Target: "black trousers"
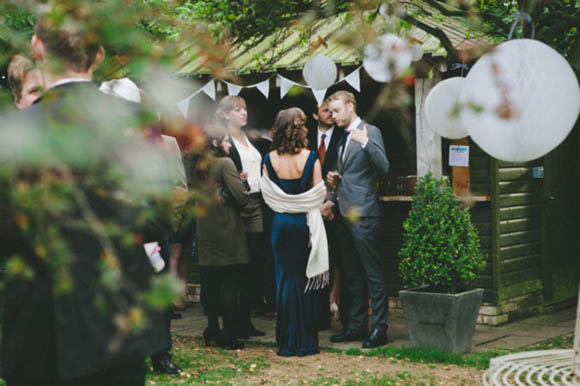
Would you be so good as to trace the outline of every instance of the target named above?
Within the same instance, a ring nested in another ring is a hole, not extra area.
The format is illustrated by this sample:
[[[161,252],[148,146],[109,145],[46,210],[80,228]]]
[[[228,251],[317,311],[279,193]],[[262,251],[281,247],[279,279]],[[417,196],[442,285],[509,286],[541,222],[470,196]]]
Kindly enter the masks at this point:
[[[240,327],[242,330],[251,326],[251,311],[252,307],[257,307],[262,305],[263,293],[264,261],[264,255],[266,242],[265,241],[263,232],[247,232],[246,234],[250,261],[242,271],[242,275],[240,281],[240,298],[239,302],[240,318]]]
[[[347,288],[350,305],[350,312],[348,324],[348,329],[354,332],[368,332],[368,300],[370,296],[373,312],[373,328],[387,329],[388,302],[383,270],[378,241],[380,229],[380,217],[361,217],[359,222],[355,223],[347,222],[341,218],[339,243],[343,259],[342,258],[344,276],[343,281]]]
[[[118,366],[101,370],[94,374],[82,377],[64,381],[60,381],[54,380],[28,383],[26,382],[22,383],[17,381],[7,380],[7,386],[110,386],[143,386],[145,383],[145,362],[143,358],[138,358],[124,363]]]
[[[234,336],[233,332],[238,318],[237,311],[237,297],[239,288],[241,265],[233,265],[229,266],[219,267],[200,266],[201,290],[201,301],[206,315],[211,316],[221,315],[223,319],[223,334],[226,336]]]

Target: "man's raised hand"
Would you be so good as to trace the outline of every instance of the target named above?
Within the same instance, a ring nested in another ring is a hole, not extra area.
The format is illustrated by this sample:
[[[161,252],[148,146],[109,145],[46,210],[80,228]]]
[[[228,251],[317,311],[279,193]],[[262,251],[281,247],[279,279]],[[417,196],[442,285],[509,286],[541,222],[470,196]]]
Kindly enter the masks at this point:
[[[351,140],[356,142],[364,146],[367,143],[368,139],[367,125],[365,123],[361,129],[357,128],[352,129],[350,132]]]

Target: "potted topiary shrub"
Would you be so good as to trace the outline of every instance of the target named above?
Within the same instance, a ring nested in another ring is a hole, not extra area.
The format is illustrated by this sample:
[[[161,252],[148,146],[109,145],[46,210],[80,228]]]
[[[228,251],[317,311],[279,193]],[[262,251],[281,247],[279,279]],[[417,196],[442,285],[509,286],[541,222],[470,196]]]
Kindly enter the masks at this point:
[[[403,225],[404,233],[402,248],[399,252],[400,261],[399,268],[405,289],[398,292],[402,306],[412,346],[435,347],[449,352],[462,353],[470,351],[478,313],[483,295],[483,289],[469,289],[476,276],[485,266],[485,256],[481,253],[478,233],[471,221],[468,209],[462,208],[460,199],[454,194],[446,178],[435,178],[430,174],[418,179],[411,210]]]

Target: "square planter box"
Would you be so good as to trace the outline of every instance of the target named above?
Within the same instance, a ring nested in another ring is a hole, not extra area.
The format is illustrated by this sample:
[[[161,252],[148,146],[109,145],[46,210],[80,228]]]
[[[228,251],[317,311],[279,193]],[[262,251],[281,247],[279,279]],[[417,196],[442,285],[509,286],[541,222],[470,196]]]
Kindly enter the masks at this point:
[[[449,294],[429,292],[431,287],[426,286],[399,291],[399,298],[401,303],[412,346],[433,347],[446,351],[461,354],[471,350],[473,337],[478,314],[483,295],[484,289],[476,289],[457,294]]]

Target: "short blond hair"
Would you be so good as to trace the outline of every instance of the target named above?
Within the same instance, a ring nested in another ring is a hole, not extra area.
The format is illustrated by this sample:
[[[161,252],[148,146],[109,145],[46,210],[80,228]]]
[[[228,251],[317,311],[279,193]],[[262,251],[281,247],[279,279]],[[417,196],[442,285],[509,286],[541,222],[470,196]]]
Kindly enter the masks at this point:
[[[352,103],[355,111],[356,113],[357,107],[357,103],[354,94],[350,92],[343,90],[341,90],[334,93],[326,99],[329,102],[337,100],[341,100],[344,104],[351,103]]]
[[[247,108],[245,100],[242,97],[230,95],[231,96],[226,96],[221,99],[218,106],[217,110],[215,114],[216,120],[221,124],[227,126],[226,115],[231,111],[237,108]]]
[[[18,102],[22,97],[22,92],[23,86],[25,79],[29,72],[36,68],[32,60],[27,57],[19,54],[14,56],[9,65],[8,70],[8,81],[14,98]]]

